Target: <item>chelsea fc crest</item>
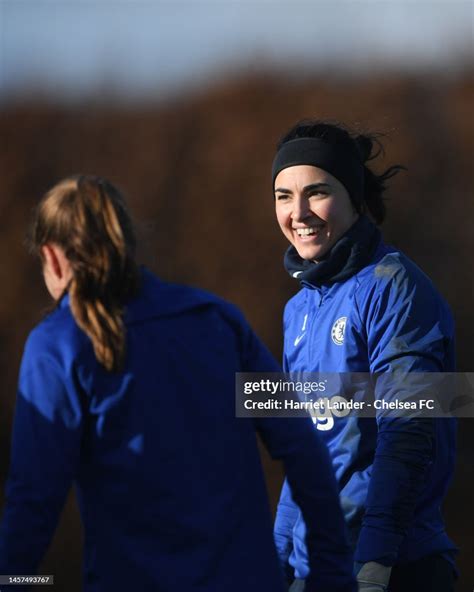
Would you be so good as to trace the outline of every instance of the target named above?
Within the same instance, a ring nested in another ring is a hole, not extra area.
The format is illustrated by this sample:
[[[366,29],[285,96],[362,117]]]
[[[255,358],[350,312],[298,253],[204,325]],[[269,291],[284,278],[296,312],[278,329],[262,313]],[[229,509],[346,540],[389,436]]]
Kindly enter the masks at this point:
[[[342,345],[344,341],[344,337],[346,325],[347,317],[341,317],[337,319],[333,325],[331,332],[331,336],[333,341],[336,345]]]

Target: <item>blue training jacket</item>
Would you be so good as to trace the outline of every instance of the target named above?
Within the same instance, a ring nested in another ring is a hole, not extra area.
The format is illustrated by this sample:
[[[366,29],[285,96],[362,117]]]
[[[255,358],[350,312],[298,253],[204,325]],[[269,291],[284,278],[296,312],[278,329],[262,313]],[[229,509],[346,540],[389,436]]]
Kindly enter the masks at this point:
[[[306,285],[287,304],[284,316],[285,341],[284,348],[284,371],[339,373],[436,372],[454,371],[454,327],[450,310],[425,274],[407,257],[380,242],[370,263],[350,278],[329,286]],[[408,421],[393,416],[376,418],[315,418],[317,428],[329,450],[340,491],[340,497],[356,559],[360,562],[375,561],[388,565],[417,559],[437,551],[452,559],[456,548],[445,533],[440,507],[454,471],[456,419],[412,419]],[[291,495],[291,487],[285,484],[282,491],[275,526],[275,538],[281,562],[292,567],[297,577],[305,578],[308,570],[304,520]],[[375,397],[382,398],[385,392],[378,390]]]
[[[31,333],[26,344],[20,372],[10,471],[6,489],[7,502],[0,527],[0,574],[35,574],[49,544],[71,483],[75,484],[84,527],[84,589],[88,592],[192,592],[281,592],[285,587],[272,536],[272,522],[256,438],[257,430],[274,458],[282,459],[295,496],[312,528],[307,538],[312,572],[309,590],[353,592],[352,554],[344,536],[344,522],[326,448],[316,436],[310,419],[237,419],[235,415],[235,371],[277,371],[279,367],[248,326],[236,308],[205,292],[164,283],[143,269],[141,292],[126,306],[127,351],[125,367],[122,373],[108,373],[97,363],[90,340],[76,324],[70,310],[68,295]],[[313,477],[310,466],[321,464],[321,474]],[[320,521],[319,509],[328,516]]]

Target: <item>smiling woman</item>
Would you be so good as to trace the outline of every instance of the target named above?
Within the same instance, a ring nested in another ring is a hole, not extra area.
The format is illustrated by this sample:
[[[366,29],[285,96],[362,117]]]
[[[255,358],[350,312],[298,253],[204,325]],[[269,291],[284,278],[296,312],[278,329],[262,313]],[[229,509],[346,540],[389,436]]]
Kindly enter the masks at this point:
[[[284,169],[278,175],[276,179],[276,214],[282,232],[294,247],[302,258],[317,261],[325,255],[341,235],[352,226],[358,215],[346,189],[336,178],[326,171],[317,167],[305,165],[299,165]]]
[[[344,128],[327,123],[302,122],[289,131],[279,144],[272,171],[277,219],[284,234],[296,249],[302,259],[317,260],[325,255],[335,243],[354,223],[361,213],[369,213],[378,224],[385,218],[385,207],[382,197],[386,181],[404,167],[397,165],[391,167],[378,177],[364,164],[379,154],[373,154],[373,147],[376,142],[375,136],[359,135],[353,138]]]
[[[285,255],[285,265],[290,274],[301,281],[301,289],[285,307],[284,370],[290,372],[349,373],[454,372],[454,327],[450,310],[427,277],[402,253],[383,243],[378,226],[385,218],[384,192],[386,181],[404,167],[394,166],[377,176],[366,164],[378,155],[375,136],[353,134],[340,125],[312,121],[297,124],[279,143],[272,170],[276,215],[282,232],[291,244]],[[453,588],[455,547],[448,537],[439,510],[454,470],[455,420],[447,419],[384,417],[362,419],[357,417],[329,419],[315,416],[314,423],[329,449],[354,552],[360,592],[413,592],[417,591],[448,592]],[[302,591],[309,574],[305,537],[305,524],[292,498],[290,488],[284,484],[275,522],[275,538],[282,565],[294,580],[290,592]],[[398,402],[397,393],[386,393],[378,382],[376,388],[377,405]],[[391,273],[379,273],[388,266]]]

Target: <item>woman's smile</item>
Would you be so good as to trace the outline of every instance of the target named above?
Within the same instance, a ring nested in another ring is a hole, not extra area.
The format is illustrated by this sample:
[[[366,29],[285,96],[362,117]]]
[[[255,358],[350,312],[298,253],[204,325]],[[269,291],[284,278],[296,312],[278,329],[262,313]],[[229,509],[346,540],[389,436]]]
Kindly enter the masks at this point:
[[[278,222],[283,233],[303,259],[317,261],[326,255],[335,243],[354,223],[358,217],[347,190],[338,180],[325,170],[309,165],[298,165],[283,169],[277,176],[275,180],[275,207]]]
[[[310,242],[319,238],[321,234],[324,230],[325,224],[319,224],[319,225],[300,227],[294,227],[296,234],[296,238],[302,242],[306,243]]]

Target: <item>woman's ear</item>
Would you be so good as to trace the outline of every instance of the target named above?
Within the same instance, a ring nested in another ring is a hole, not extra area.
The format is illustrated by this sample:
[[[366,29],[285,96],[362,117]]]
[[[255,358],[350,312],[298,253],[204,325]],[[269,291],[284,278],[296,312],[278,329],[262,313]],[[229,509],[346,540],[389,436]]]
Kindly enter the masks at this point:
[[[58,255],[58,247],[50,244],[46,244],[41,247],[41,252],[45,268],[47,268],[48,273],[52,274],[56,278],[60,280],[64,275]]]
[[[71,265],[64,253],[63,249],[57,245],[50,243],[41,247],[41,254],[43,261],[43,275],[47,289],[51,295],[55,300],[59,299],[67,288],[72,276],[72,270]]]

